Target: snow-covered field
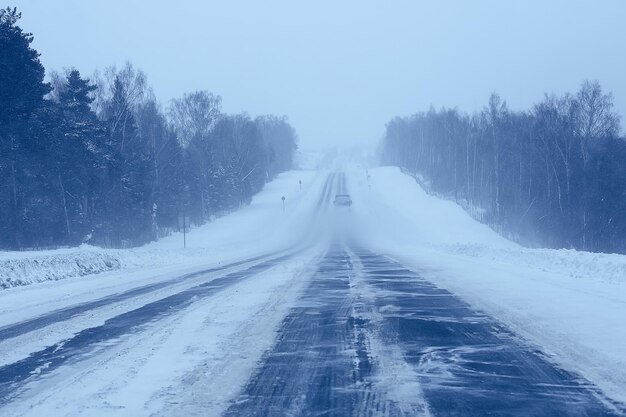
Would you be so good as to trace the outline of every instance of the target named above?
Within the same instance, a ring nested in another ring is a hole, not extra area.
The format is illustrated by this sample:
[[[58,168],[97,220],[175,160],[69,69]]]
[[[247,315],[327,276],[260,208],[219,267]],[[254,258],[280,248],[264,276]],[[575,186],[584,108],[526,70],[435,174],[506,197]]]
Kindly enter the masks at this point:
[[[486,226],[475,221],[455,203],[430,196],[409,176],[402,174],[398,168],[388,167],[369,169],[369,181],[363,167],[347,169],[349,188],[354,200],[353,220],[362,240],[371,248],[413,267],[429,280],[459,295],[472,305],[500,320],[528,341],[539,346],[556,362],[582,375],[600,387],[608,396],[626,403],[626,255],[598,254],[567,250],[527,249],[505,239]]]

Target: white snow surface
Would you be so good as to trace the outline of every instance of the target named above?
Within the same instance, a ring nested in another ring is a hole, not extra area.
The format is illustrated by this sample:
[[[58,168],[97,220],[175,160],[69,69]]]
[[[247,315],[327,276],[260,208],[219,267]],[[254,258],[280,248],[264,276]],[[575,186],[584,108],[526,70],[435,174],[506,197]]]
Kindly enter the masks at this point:
[[[85,415],[134,417],[144,415],[189,416],[218,416],[223,412],[246,382],[264,352],[271,347],[278,326],[295,302],[300,291],[314,270],[315,260],[310,253],[295,258],[224,290],[219,296],[198,301],[181,313],[160,320],[138,334],[131,334],[114,341],[98,354],[54,371],[43,380],[29,384],[27,391],[21,394],[27,401],[13,401],[1,411],[12,416],[70,416]]]
[[[354,205],[337,216],[329,226],[353,231],[368,249],[394,258],[508,326],[526,342],[541,349],[556,363],[587,378],[614,400],[626,403],[626,256],[561,250],[527,249],[503,238],[488,227],[475,221],[457,204],[428,195],[414,179],[391,167],[369,168],[350,165],[343,168]],[[0,410],[0,414],[13,416],[142,415],[218,416],[235,398],[276,336],[276,330],[305,287],[325,246],[320,244],[206,298],[195,301],[190,306],[107,343],[90,356],[67,364],[28,384],[24,392]],[[164,282],[203,268],[218,266],[295,246],[316,224],[319,197],[327,177],[323,169],[286,172],[267,185],[248,206],[189,232],[186,249],[182,249],[182,235],[178,234],[133,250],[106,250],[90,247],[39,252],[0,253],[0,286],[10,287],[0,291],[0,328],[58,310],[150,284]],[[74,334],[153,301],[246,267],[242,265],[189,280],[97,308],[0,343],[0,366],[25,358],[31,353],[71,338]],[[401,404],[406,391],[420,391],[415,371],[407,365],[398,349],[384,345],[371,333],[368,342],[380,366],[374,382],[385,389],[387,398]],[[376,322],[380,315],[368,302],[374,290],[356,278],[352,293],[363,305],[357,313]],[[95,267],[113,259],[114,268]],[[286,212],[282,210],[281,196],[286,196]],[[427,414],[425,403],[417,408]]]
[[[626,404],[626,255],[589,253],[571,250],[527,249],[505,239],[488,227],[475,221],[457,204],[427,194],[414,179],[394,167],[369,168],[369,180],[364,166],[347,168],[348,186],[353,198],[353,225],[368,247],[410,266],[434,283],[453,292],[475,307],[484,311],[501,321],[531,344],[537,345],[558,364],[585,377],[616,401]]]

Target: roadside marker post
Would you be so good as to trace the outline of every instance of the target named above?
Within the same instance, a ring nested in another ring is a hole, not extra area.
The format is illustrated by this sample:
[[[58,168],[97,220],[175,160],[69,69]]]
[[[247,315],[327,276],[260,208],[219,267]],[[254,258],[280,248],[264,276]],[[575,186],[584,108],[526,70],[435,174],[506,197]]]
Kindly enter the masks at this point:
[[[178,220],[179,228],[182,227],[183,231],[183,240],[184,246],[182,247],[186,248],[186,232],[188,227],[189,229],[190,225],[190,218],[187,216],[182,215],[184,216],[179,216]]]
[[[287,197],[283,196],[281,197],[282,201],[283,212],[285,212],[285,202],[286,198]]]

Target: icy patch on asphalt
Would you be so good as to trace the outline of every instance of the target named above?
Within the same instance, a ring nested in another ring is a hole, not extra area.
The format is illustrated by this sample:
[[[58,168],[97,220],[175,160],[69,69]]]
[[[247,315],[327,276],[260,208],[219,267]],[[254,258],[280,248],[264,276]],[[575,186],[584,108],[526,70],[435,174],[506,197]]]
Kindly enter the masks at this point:
[[[432,416],[424,396],[417,372],[405,359],[401,348],[392,340],[384,340],[382,336],[383,312],[395,310],[393,306],[389,305],[376,309],[376,298],[381,296],[380,291],[367,284],[364,279],[362,266],[357,257],[351,256],[354,268],[351,278],[351,294],[353,301],[353,314],[355,321],[367,323],[367,326],[355,326],[355,339],[359,340],[364,337],[369,360],[372,362],[372,373],[366,377],[365,381],[371,385],[370,392],[375,393],[372,397],[384,405],[382,409],[395,411],[392,415],[409,416]],[[359,358],[356,354],[355,361],[358,365]],[[368,403],[361,403],[360,407],[365,407]],[[364,395],[365,399],[370,396]]]

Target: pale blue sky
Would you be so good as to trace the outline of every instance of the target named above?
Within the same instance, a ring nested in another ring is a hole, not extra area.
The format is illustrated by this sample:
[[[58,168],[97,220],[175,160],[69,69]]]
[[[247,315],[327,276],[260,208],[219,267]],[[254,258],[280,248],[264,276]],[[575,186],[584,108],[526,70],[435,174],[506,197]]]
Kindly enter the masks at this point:
[[[145,71],[162,104],[190,90],[205,89],[221,95],[226,112],[237,112],[286,114],[298,132],[305,148],[320,145],[361,142],[371,144],[382,136],[385,123],[395,115],[405,115],[434,106],[457,106],[466,112],[482,108],[492,90],[501,94],[513,109],[526,108],[543,97],[544,92],[574,92],[585,78],[598,79],[606,90],[613,91],[618,112],[626,115],[626,1],[614,0],[578,1],[574,0],[492,1],[408,1],[300,1],[288,0],[240,1],[36,0],[22,0],[13,2],[23,13],[22,26],[35,34],[35,45],[47,70],[74,66],[86,74],[112,64],[122,65],[127,59]]]

